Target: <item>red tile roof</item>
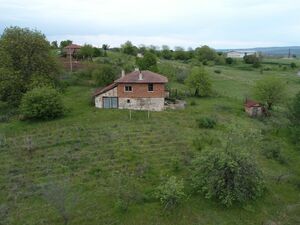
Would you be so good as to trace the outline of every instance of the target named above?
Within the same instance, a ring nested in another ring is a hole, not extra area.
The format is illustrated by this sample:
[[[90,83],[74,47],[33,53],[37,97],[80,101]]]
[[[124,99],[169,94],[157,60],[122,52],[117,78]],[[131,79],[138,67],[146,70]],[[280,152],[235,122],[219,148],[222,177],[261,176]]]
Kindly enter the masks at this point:
[[[253,107],[257,107],[261,106],[261,104],[253,100],[251,100],[247,99],[245,102],[245,107],[249,108]]]
[[[67,46],[63,49],[79,49],[82,47],[79,45],[75,44],[71,44]]]
[[[103,88],[97,89],[93,94],[94,97],[99,95],[114,88],[115,87],[120,83],[167,83],[168,81],[169,80],[165,77],[159,74],[146,70],[144,71],[134,71],[114,81],[115,82]],[[140,75],[141,73],[141,77]]]
[[[96,89],[96,90],[93,94],[94,97],[99,95],[103,93],[112,89],[117,86],[117,83],[113,83],[103,88]]]
[[[167,83],[168,81],[169,80],[165,77],[157,73],[152,72],[147,70],[143,71],[134,71],[130,73],[125,75],[125,76],[120,78],[115,81],[115,83]],[[138,79],[140,78],[140,73],[142,79]]]

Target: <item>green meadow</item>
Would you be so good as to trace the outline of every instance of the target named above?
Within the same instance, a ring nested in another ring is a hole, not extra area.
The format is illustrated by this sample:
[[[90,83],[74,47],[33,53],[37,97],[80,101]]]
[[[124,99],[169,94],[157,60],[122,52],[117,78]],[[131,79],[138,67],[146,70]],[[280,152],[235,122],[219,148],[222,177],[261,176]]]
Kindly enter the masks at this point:
[[[91,103],[91,97],[94,87],[88,85],[72,84],[63,91],[63,99],[68,110],[64,117],[51,121],[28,122],[19,120],[16,115],[6,122],[0,123],[0,224],[29,225],[57,225],[64,224],[63,215],[67,215],[69,225],[113,224],[136,225],[141,224],[150,225],[192,225],[225,225],[282,224],[291,225],[300,224],[300,154],[290,142],[287,132],[287,103],[300,89],[300,79],[297,75],[297,71],[290,68],[283,68],[286,60],[264,59],[263,66],[266,70],[256,69],[241,62],[232,65],[216,66],[205,66],[211,76],[214,94],[207,98],[181,97],[188,103],[185,110],[168,110],[161,112],[150,112],[150,119],[145,111],[133,111],[131,120],[128,110],[112,110],[96,109]],[[191,161],[200,153],[195,146],[195,140],[200,137],[208,137],[207,145],[212,145],[216,142],[225,142],[232,132],[242,133],[251,138],[249,151],[263,172],[266,184],[266,190],[263,196],[255,201],[227,208],[215,201],[206,199],[203,195],[191,192],[190,177]],[[243,109],[243,102],[246,97],[253,98],[252,88],[256,81],[263,77],[272,75],[281,78],[287,85],[287,100],[274,108],[270,117],[262,119],[248,118]],[[183,179],[188,197],[175,209],[166,212],[154,195],[155,188],[171,174]],[[284,159],[282,162],[266,158],[261,151],[261,140],[265,137],[281,146]],[[200,129],[195,121],[202,116],[216,117],[217,124],[214,129]],[[169,88],[188,92],[186,85],[170,79]],[[193,67],[188,63],[169,61],[175,65],[185,67]]]

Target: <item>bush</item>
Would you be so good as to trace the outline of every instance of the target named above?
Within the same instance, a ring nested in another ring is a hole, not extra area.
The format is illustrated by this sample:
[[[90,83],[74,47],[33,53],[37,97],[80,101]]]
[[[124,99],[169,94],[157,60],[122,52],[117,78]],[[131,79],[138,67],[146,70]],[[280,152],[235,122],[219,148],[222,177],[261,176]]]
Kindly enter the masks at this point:
[[[233,58],[229,57],[228,56],[225,60],[227,65],[228,63],[229,65],[233,64],[234,61]]]
[[[196,101],[194,100],[193,99],[190,103],[191,106],[195,106],[196,105]]]
[[[215,73],[220,74],[221,72],[221,70],[214,70]]]
[[[42,87],[40,88],[34,88],[33,90],[29,91],[23,96],[20,107],[20,111],[25,119],[53,119],[62,116],[64,113],[65,109],[60,95],[55,89],[47,87]]]
[[[244,59],[243,57],[245,63],[248,64],[254,64],[252,65],[256,64],[260,64],[261,60],[258,56],[254,55],[246,55],[245,57],[244,55]]]
[[[208,146],[212,146],[219,143],[219,139],[214,136],[208,134],[204,134],[204,133],[200,135],[200,136],[193,140],[193,146],[196,150],[201,151]]]
[[[198,123],[199,128],[208,128],[210,129],[215,127],[217,123],[216,120],[216,119],[209,117],[201,117],[203,118],[199,118],[197,121],[197,125]]]
[[[267,110],[271,110],[274,104],[275,105],[281,103],[285,99],[286,91],[286,85],[283,81],[276,77],[268,76],[266,77],[265,77],[260,80],[256,81],[256,83],[253,89],[254,94],[258,100],[267,105]]]
[[[176,176],[171,176],[169,179],[158,187],[156,193],[156,198],[158,198],[163,205],[165,209],[170,209],[176,207],[186,196],[184,192],[184,185],[183,180],[177,180]]]
[[[275,144],[272,140],[268,140],[270,141],[264,143],[262,147],[262,154],[268,159],[273,159],[279,162],[279,163],[284,164],[286,163],[286,159],[283,157],[280,144],[275,142]]]
[[[102,65],[102,66],[92,71],[92,77],[95,82],[97,86],[105,86],[111,83],[115,80],[116,76],[116,72],[112,66],[108,65]]]
[[[298,68],[297,67],[297,66],[295,62],[292,62],[290,65],[292,69]]]
[[[204,194],[207,199],[214,199],[220,202],[226,206],[230,206],[236,202],[241,203],[254,199],[262,195],[264,188],[264,184],[261,172],[256,165],[250,155],[242,152],[237,149],[229,149],[225,148],[220,150],[215,149],[205,150],[201,152],[199,157],[193,161],[192,184],[196,191]]]
[[[194,67],[191,72],[190,74],[185,81],[186,85],[192,90],[194,91],[194,96],[204,97],[209,96],[212,92],[212,84],[211,79],[209,73],[203,68],[205,67]]]
[[[136,63],[140,70],[149,70],[155,72],[159,71],[158,70],[157,65],[157,59],[155,55],[149,52],[146,52],[143,58],[136,58]]]

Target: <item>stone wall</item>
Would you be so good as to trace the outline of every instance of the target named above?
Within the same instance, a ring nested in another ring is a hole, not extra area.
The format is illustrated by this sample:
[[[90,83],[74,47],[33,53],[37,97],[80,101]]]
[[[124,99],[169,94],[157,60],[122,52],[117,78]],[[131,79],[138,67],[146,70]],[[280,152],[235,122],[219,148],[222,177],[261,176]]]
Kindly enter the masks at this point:
[[[144,110],[156,111],[160,111],[164,110],[164,98],[119,98],[119,108],[122,109]]]

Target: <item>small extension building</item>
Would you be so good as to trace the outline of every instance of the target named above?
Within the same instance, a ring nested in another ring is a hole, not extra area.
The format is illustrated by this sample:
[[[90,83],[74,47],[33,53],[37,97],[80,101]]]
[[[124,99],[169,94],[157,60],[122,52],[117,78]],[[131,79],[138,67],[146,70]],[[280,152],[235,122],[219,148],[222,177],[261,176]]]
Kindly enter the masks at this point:
[[[166,95],[165,86],[168,81],[168,79],[164,76],[147,70],[143,71],[136,70],[126,75],[123,70],[120,78],[116,80],[111,84],[101,89],[96,90],[94,94],[95,106],[98,108],[111,108],[126,109],[143,110],[160,111],[164,110],[165,106],[165,99]]]
[[[261,104],[257,102],[252,100],[246,99],[244,104],[245,110],[245,111],[249,116],[254,117],[258,117],[266,115],[266,111],[265,107]]]

